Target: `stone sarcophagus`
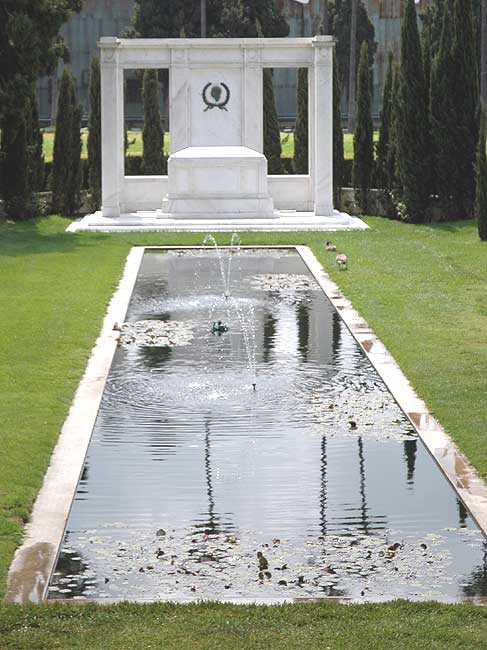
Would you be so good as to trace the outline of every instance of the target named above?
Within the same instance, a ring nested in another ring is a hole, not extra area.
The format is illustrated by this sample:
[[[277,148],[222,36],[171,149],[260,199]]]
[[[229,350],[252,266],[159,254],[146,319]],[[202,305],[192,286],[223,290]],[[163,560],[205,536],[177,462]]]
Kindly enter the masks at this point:
[[[267,173],[267,161],[264,155],[247,147],[237,146],[208,146],[204,147],[188,147],[170,156],[168,163],[168,193],[163,202],[162,210],[159,216],[177,218],[271,218],[275,216],[273,202],[268,190]]]

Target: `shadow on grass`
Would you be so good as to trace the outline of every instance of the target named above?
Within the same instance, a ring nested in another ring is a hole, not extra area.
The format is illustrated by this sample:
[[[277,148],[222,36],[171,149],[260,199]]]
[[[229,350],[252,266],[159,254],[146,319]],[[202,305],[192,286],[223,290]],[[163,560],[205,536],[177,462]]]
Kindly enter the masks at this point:
[[[104,239],[104,233],[89,233],[77,234],[61,232],[57,229],[45,227],[46,221],[41,217],[30,221],[20,222],[0,222],[0,255],[17,257],[23,255],[57,253],[65,253],[81,248],[88,248],[98,244]],[[64,219],[67,228],[72,220]]]
[[[456,233],[461,233],[462,231],[471,230],[473,226],[476,226],[475,221],[471,220],[461,220],[463,221],[433,223],[429,224],[430,227],[436,230],[447,232]]]
[[[366,214],[368,215],[359,215],[359,218],[372,221],[368,224],[373,230],[373,226],[382,222],[392,225],[404,226],[412,230],[416,229],[427,228],[440,231],[455,233],[461,233],[468,230],[476,229],[476,221],[472,219],[455,221],[428,222],[422,223],[413,223],[392,218]]]

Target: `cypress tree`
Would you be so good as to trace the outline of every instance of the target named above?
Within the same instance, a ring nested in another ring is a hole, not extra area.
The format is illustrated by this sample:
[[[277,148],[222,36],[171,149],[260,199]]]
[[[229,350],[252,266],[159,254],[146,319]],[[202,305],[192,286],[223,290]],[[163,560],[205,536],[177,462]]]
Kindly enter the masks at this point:
[[[347,91],[347,100],[348,98],[350,57],[351,45],[351,32],[352,0],[335,1],[335,15],[333,23],[333,34],[336,39],[336,51],[340,76],[341,87]],[[374,27],[368,16],[367,10],[362,0],[357,0],[356,48],[358,52],[364,40],[368,42],[368,51],[369,65],[371,72],[373,66],[374,58],[377,47],[375,40],[375,32]],[[354,72],[356,78],[357,72],[357,68]]]
[[[27,138],[27,108],[19,108],[16,114],[6,113],[2,127],[2,185],[5,213],[10,220],[24,220],[33,217],[33,209],[32,194],[29,187],[29,160]]]
[[[434,185],[442,206],[446,209],[450,208],[450,191],[456,179],[454,147],[454,143],[449,140],[456,127],[456,114],[454,96],[452,90],[455,86],[455,72],[451,46],[453,39],[453,0],[445,0],[443,5],[442,26],[437,53],[432,63],[430,93],[430,114],[434,161]]]
[[[401,200],[405,207],[404,218],[414,222],[422,222],[426,220],[426,213],[429,203],[430,191],[429,180],[429,154],[427,88],[424,76],[422,53],[414,0],[408,0],[402,22],[401,37],[401,69],[398,102],[398,123],[401,127],[396,130],[397,146],[397,166],[400,185]]]
[[[452,211],[456,217],[470,216],[472,212],[474,189],[474,163],[478,132],[478,80],[472,22],[471,0],[444,0],[444,9],[440,45],[432,66],[431,87],[431,128],[433,137],[435,161],[434,168],[436,173],[435,184],[440,201],[444,209]]]
[[[477,51],[473,21],[472,0],[455,0],[454,7],[454,27],[453,56],[456,62],[457,76],[456,84],[453,91],[458,107],[457,112],[458,119],[457,128],[459,135],[457,142],[456,160],[457,166],[456,205],[457,213],[461,216],[472,217],[475,195],[475,164],[479,125],[479,85]]]
[[[371,80],[368,56],[368,43],[364,41],[361,47],[357,84],[356,125],[354,136],[354,158],[352,174],[354,188],[358,194],[358,202],[365,213],[368,208],[368,195],[371,184],[374,160],[373,137],[373,127],[371,111]]]
[[[393,59],[393,53],[389,51],[388,58],[388,66],[384,85],[382,107],[380,119],[380,128],[379,137],[376,150],[375,183],[376,187],[385,190],[389,190],[387,161],[388,151],[390,143],[391,131],[392,103],[393,79],[394,66]]]
[[[72,131],[71,141],[72,143],[72,160],[71,173],[69,178],[68,193],[68,197],[67,213],[72,216],[79,210],[81,203],[82,169],[81,160],[82,145],[81,134],[82,106],[77,103],[75,92],[73,92],[73,108]]]
[[[32,90],[32,85],[43,74],[56,63],[59,57],[66,53],[59,36],[59,30],[68,19],[73,11],[79,11],[81,7],[81,0],[49,0],[33,2],[32,0],[3,0],[0,5],[0,117],[4,122],[4,117],[10,112],[13,105],[13,112],[24,106]]]
[[[282,149],[281,147],[279,122],[275,102],[273,83],[273,70],[266,68],[263,71],[263,144],[264,154],[268,161],[268,174],[282,174],[283,172],[281,157]],[[256,33],[258,37],[263,37],[263,32],[261,23],[258,15],[254,15],[254,22]],[[250,14],[250,8],[247,9]]]
[[[478,230],[479,236],[482,241],[487,241],[487,167],[486,144],[486,134],[485,115],[482,114],[480,125],[476,159],[476,183],[475,206],[475,216],[477,220]]]
[[[221,17],[221,35],[225,37],[251,37],[255,36],[255,28],[251,21],[248,10],[244,5],[243,0],[222,0]]]
[[[157,71],[152,69],[145,69],[143,77],[143,95],[144,117],[144,125],[142,134],[143,146],[143,158],[141,168],[142,174],[149,175],[161,175],[165,173],[165,162],[163,150],[164,136],[159,103]]]
[[[296,174],[308,174],[308,162],[309,158],[308,149],[308,68],[299,68],[297,72],[297,109],[294,139],[294,166]]]
[[[65,196],[69,182],[69,169],[71,162],[72,145],[71,141],[72,135],[73,112],[72,107],[72,78],[69,70],[65,69],[60,82],[57,109],[56,126],[53,151],[52,178],[52,207],[53,211],[62,213],[67,211],[66,207],[67,203]]]
[[[421,15],[422,27],[422,38],[428,40],[432,59],[437,55],[440,45],[442,26],[442,22],[445,0],[432,0],[424,10]]]
[[[91,63],[89,91],[90,101],[90,110],[88,126],[88,140],[87,144],[88,154],[89,176],[90,202],[90,208],[93,212],[99,209],[101,204],[101,105],[100,66],[99,57],[93,56]]]
[[[427,142],[425,154],[428,166],[427,182],[431,201],[431,196],[435,195],[435,176],[433,171],[434,159],[434,143],[431,131],[431,117],[430,113],[431,99],[431,78],[432,58],[431,29],[424,29],[421,36],[423,68],[425,83],[425,87],[427,111],[427,128],[426,130]]]
[[[283,37],[288,35],[289,27],[279,3],[274,0],[206,0],[207,36],[256,37],[256,21],[258,20],[266,37]],[[126,32],[127,37],[157,38],[200,37],[201,31],[200,2],[194,3],[185,0],[135,0],[134,12],[131,28]]]
[[[334,203],[335,208],[340,210],[341,206],[341,191],[343,183],[344,165],[344,151],[343,134],[341,120],[341,89],[337,58],[335,52],[333,54],[333,181]]]
[[[43,190],[44,172],[43,139],[43,134],[40,128],[37,101],[34,88],[32,88],[32,92],[27,105],[26,126],[26,134],[28,150],[28,160],[29,188],[33,193],[37,193]]]
[[[399,126],[399,110],[398,106],[399,98],[400,76],[400,67],[397,65],[393,67],[390,113],[390,125],[389,140],[386,152],[386,178],[385,182],[391,193],[397,192],[399,184],[397,173],[397,134]],[[390,216],[395,216],[395,209],[392,209]]]
[[[427,28],[423,28],[423,31],[421,35],[421,39],[423,58],[423,67],[425,82],[428,104],[428,108],[430,104],[431,86],[431,76],[432,58],[431,41],[430,32]]]
[[[81,117],[81,110],[76,101],[76,93],[72,73],[66,68],[62,76],[60,85],[57,111],[52,170],[52,203],[53,211],[68,215],[73,215],[79,206],[81,178],[81,165],[80,161],[81,147],[80,129]]]
[[[250,19],[253,25],[258,21],[261,26],[264,37],[286,37],[289,33],[289,26],[284,12],[279,6],[283,4],[274,0],[245,0],[244,3],[248,10]],[[220,4],[221,0],[215,4]]]
[[[198,12],[194,11],[193,3],[187,2],[187,0],[136,0],[133,15],[131,28],[126,35],[130,37],[151,38],[178,38],[183,34],[188,37],[196,37],[200,35],[200,23]],[[212,3],[210,2],[208,8],[210,12]]]
[[[268,174],[283,174],[281,158],[282,149],[281,148],[279,123],[275,106],[273,86],[273,76],[272,69],[268,68],[264,68],[263,73],[263,94],[264,116],[263,131],[264,153],[268,161]]]

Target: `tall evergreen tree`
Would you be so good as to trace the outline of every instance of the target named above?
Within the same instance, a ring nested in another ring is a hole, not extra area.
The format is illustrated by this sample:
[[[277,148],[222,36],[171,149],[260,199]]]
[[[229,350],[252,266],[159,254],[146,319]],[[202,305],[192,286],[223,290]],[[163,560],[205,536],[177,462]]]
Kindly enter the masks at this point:
[[[99,209],[101,204],[101,93],[100,64],[98,56],[94,56],[91,62],[89,91],[90,101],[90,109],[88,125],[88,141],[87,145],[88,153],[89,177],[90,201],[90,208],[93,212]]]
[[[428,4],[422,12],[420,17],[423,24],[423,33],[427,31],[430,42],[431,55],[433,59],[437,55],[440,45],[442,29],[442,19],[446,0],[429,0]],[[486,0],[472,0],[472,9],[474,25],[474,31],[475,49],[477,53],[478,65],[480,70],[482,32],[482,5]]]
[[[164,135],[160,110],[158,86],[157,71],[152,69],[145,69],[143,77],[143,95],[144,117],[144,125],[142,134],[143,146],[143,157],[141,169],[142,173],[146,175],[161,175],[165,173],[166,169],[163,149],[164,139]]]
[[[478,73],[473,36],[471,0],[444,0],[444,11],[442,25],[442,32],[438,52],[433,62],[431,80],[431,128],[434,145],[435,188],[443,207],[458,218],[472,215],[474,192],[474,168],[475,152],[478,134],[478,110],[479,98]]]
[[[341,119],[341,92],[340,79],[336,54],[334,51],[333,58],[333,183],[334,207],[339,210],[341,209],[341,192],[343,183],[344,169],[344,150],[343,133]]]
[[[333,22],[333,34],[336,39],[336,50],[342,90],[346,91],[348,96],[351,41],[351,32],[352,0],[341,0],[335,3],[335,14]],[[368,59],[370,70],[372,70],[377,44],[375,41],[375,32],[373,24],[370,20],[365,6],[362,0],[357,0],[357,14],[356,47],[359,52],[362,44],[365,40],[368,44]],[[356,61],[357,68],[354,72],[356,77],[359,61]]]
[[[483,109],[487,109],[487,0],[481,0],[480,21],[481,26],[480,31],[480,92]]]
[[[427,39],[428,40],[432,58],[434,58],[438,52],[440,46],[445,0],[432,0],[421,14],[422,28],[422,33],[423,41]]]
[[[430,151],[428,131],[428,106],[427,87],[424,75],[422,52],[417,21],[417,16],[414,0],[408,0],[402,22],[401,37],[401,67],[398,103],[398,115],[400,127],[396,132],[398,157],[397,162],[401,198],[405,208],[405,217],[414,222],[425,222],[430,195],[429,172],[430,163],[429,156]]]
[[[248,8],[244,6],[243,0],[223,0],[222,4],[221,21],[221,35],[225,37],[233,37],[236,35],[243,37],[251,37],[255,35],[255,27],[252,23],[249,14]]]
[[[289,26],[284,13],[281,8],[280,4],[275,0],[244,0],[249,9],[249,15],[251,23],[255,25],[257,20],[260,24],[264,36],[269,38],[278,37],[286,37],[289,33]]]
[[[2,160],[2,191],[5,211],[8,218],[14,220],[23,220],[33,217],[33,210],[32,193],[29,186],[29,159],[27,141],[27,107],[19,108],[16,116],[3,123],[1,156]]]
[[[455,189],[458,215],[473,216],[473,211],[475,192],[475,163],[479,126],[479,107],[480,95],[477,51],[475,42],[472,7],[472,0],[455,0],[454,7],[454,31],[453,52],[458,76],[454,91],[458,107],[458,120],[457,127],[459,132],[458,147],[456,156],[458,167],[458,184]]]
[[[28,106],[32,92],[32,86],[40,75],[46,73],[65,52],[59,30],[72,11],[79,11],[81,7],[81,0],[58,0],[54,2],[34,2],[30,0],[0,1],[0,126],[3,134],[2,147],[4,164],[3,183],[3,192],[10,218],[25,218],[33,213],[32,190],[29,186],[30,182],[37,183],[38,171],[33,163],[37,145],[28,141],[31,131],[32,117]],[[7,206],[16,206],[17,214]]]
[[[193,3],[182,0],[136,0],[131,27],[126,35],[135,38],[177,38],[182,36],[189,37],[199,37],[200,23],[198,12],[199,3]],[[210,0],[207,4],[208,27],[212,24],[213,4]]]
[[[74,88],[73,97],[72,143],[72,170],[69,180],[68,191],[68,200],[67,213],[73,215],[78,211],[81,205],[82,169],[81,159],[82,147],[81,131],[82,111],[81,105],[77,102],[75,89]]]
[[[450,136],[456,128],[456,110],[454,92],[456,72],[452,55],[453,29],[453,0],[444,0],[441,22],[441,34],[432,64],[430,90],[430,115],[434,162],[434,186],[442,204],[447,210],[450,206],[450,191],[456,179],[454,143],[450,141]]]
[[[356,41],[357,31],[358,0],[351,0],[351,17],[350,40],[349,76],[348,87],[348,130],[351,134],[355,129],[356,111],[356,74],[355,74],[357,63],[357,47],[358,45]]]
[[[388,169],[387,164],[388,151],[390,143],[391,129],[392,105],[393,79],[394,68],[393,53],[389,51],[388,58],[388,63],[383,93],[382,107],[380,119],[380,128],[376,151],[375,180],[375,186],[380,189],[387,190],[391,189],[388,184]]]
[[[479,236],[482,241],[487,241],[487,167],[486,144],[486,132],[485,115],[482,114],[479,131],[479,137],[477,149],[476,164],[476,184],[475,207],[475,216],[477,220],[478,230]]]
[[[263,104],[269,108],[264,111],[263,133],[264,153],[268,162],[268,174],[283,174],[281,158],[281,151],[280,132],[277,112],[275,106],[273,86],[273,71],[269,68],[264,68],[263,73]]]
[[[208,36],[256,37],[256,22],[259,22],[266,37],[274,37],[287,36],[289,29],[285,16],[276,0],[206,0],[207,32]],[[196,37],[200,36],[201,25],[200,2],[193,3],[186,0],[136,0],[132,25],[127,33],[129,37],[159,38]],[[242,19],[239,23],[237,18],[242,9]]]
[[[365,40],[361,46],[357,85],[356,127],[354,137],[354,158],[352,174],[353,178],[353,185],[358,195],[358,202],[365,213],[368,209],[368,196],[371,185],[374,161],[373,136],[373,127],[371,111],[371,80],[368,53],[368,45]]]
[[[297,72],[297,109],[294,139],[294,170],[296,174],[308,174],[309,147],[308,132],[308,68],[299,68]]]
[[[41,74],[52,68],[59,56],[65,52],[59,35],[59,31],[64,22],[68,19],[72,11],[79,11],[81,7],[81,0],[59,0],[55,2],[24,0],[0,1],[0,118],[7,112],[15,112],[19,104],[23,105],[31,93],[31,86]]]
[[[53,211],[67,215],[73,215],[79,207],[81,178],[81,164],[80,160],[81,148],[80,128],[81,116],[81,111],[76,99],[76,93],[73,78],[70,70],[66,68],[63,73],[60,85],[57,111],[52,170],[52,205]]]
[[[427,157],[428,167],[429,172],[427,178],[427,182],[430,194],[435,196],[435,175],[433,171],[434,159],[434,141],[431,132],[431,118],[430,114],[431,100],[431,79],[432,59],[430,30],[424,29],[421,35],[423,70],[424,73],[427,111],[427,144],[428,150],[424,152]]]
[[[272,69],[264,69],[263,74],[263,121],[264,125],[263,134],[263,144],[264,154],[268,161],[268,174],[282,174],[283,170],[281,158],[282,151],[280,137],[280,130],[277,112],[275,102],[273,83],[273,73]],[[262,25],[258,15],[255,13],[251,16],[250,21],[254,20],[256,34],[259,38],[264,36]],[[271,24],[267,29],[279,29]],[[263,14],[262,16],[269,24],[269,18]]]
[[[399,116],[399,99],[400,77],[400,69],[399,65],[395,65],[393,69],[391,98],[390,109],[390,127],[389,140],[386,152],[386,166],[385,164],[386,178],[385,182],[390,193],[397,193],[399,185],[397,170],[397,160],[398,156],[397,149],[397,134],[400,127]],[[396,216],[396,211],[392,204],[389,216]]]
[[[44,182],[44,166],[43,143],[43,134],[39,124],[38,104],[34,87],[32,87],[32,91],[27,106],[26,125],[27,129],[26,133],[28,150],[28,161],[29,187],[32,192],[37,193],[42,191]]]

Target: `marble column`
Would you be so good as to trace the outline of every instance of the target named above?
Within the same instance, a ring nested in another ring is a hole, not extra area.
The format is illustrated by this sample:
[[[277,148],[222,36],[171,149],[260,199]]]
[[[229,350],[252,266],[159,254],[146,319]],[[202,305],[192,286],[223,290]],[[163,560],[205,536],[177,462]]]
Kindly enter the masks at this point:
[[[102,216],[107,217],[120,217],[120,197],[124,174],[124,118],[123,95],[123,69],[120,68],[118,58],[118,38],[105,38],[101,44],[101,121],[102,155]]]
[[[248,48],[243,52],[245,56],[243,74],[243,104],[242,108],[243,114],[243,131],[242,144],[258,152],[263,153],[263,70],[261,60],[261,50],[257,48]]]
[[[171,48],[170,78],[169,88],[170,96],[169,102],[170,146],[170,150],[171,154],[181,150],[191,145],[190,112],[191,108],[190,87],[190,70],[188,62],[188,50],[185,46]]]
[[[313,39],[314,55],[314,108],[312,116],[314,123],[312,131],[314,140],[314,192],[315,214],[321,216],[331,216],[333,212],[333,100],[332,96],[333,90],[333,45],[326,36],[322,37],[317,36]]]

